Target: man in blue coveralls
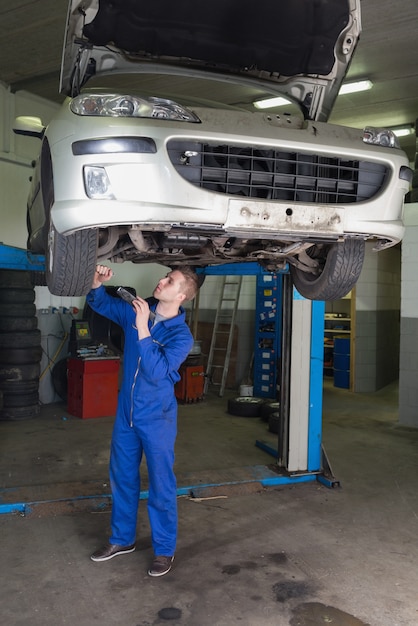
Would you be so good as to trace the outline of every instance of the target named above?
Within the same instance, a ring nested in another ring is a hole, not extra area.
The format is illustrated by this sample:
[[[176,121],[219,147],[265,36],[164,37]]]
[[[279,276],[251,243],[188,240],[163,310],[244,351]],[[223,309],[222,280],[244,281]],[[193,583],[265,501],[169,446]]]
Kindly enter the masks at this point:
[[[137,516],[140,492],[140,477],[139,468],[143,453],[146,457],[149,479],[148,511],[154,559],[148,572],[149,576],[162,576],[170,571],[175,552],[177,533],[177,495],[174,468],[174,447],[177,429],[177,404],[173,386],[180,378],[178,370],[192,348],[193,338],[185,319],[185,312],[181,304],[195,297],[199,285],[197,275],[188,267],[172,270],[159,281],[153,293],[153,298],[144,299],[137,296],[132,304],[109,295],[103,285],[114,274],[110,268],[98,264],[90,293],[85,298],[92,309],[120,325],[125,333],[123,379],[118,401],[118,408],[112,436],[110,459],[110,476],[112,496],[111,534],[107,544],[90,556],[93,561],[106,561],[116,556],[135,551]]]

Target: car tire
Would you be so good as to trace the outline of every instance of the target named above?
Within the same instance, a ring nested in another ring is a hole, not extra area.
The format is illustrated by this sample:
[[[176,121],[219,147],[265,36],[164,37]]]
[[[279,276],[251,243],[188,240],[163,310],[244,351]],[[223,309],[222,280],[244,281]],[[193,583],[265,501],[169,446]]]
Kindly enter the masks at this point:
[[[270,415],[274,412],[278,412],[280,408],[280,403],[277,401],[269,401],[264,403],[262,407],[261,406],[260,416],[263,421],[268,422]]]
[[[24,288],[17,289],[13,288],[6,288],[0,287],[0,303],[7,304],[11,303],[18,304],[22,303],[25,304],[32,304],[35,300],[35,292],[33,288],[28,289]]]
[[[40,374],[40,363],[26,363],[24,364],[11,364],[3,365],[0,369],[0,382],[4,383],[23,382],[38,379]]]
[[[19,348],[14,348],[3,351],[0,355],[0,376],[1,374],[1,368],[8,367],[11,365],[19,365],[31,363],[40,363],[42,356],[42,347],[40,344],[39,346]]]
[[[0,269],[0,284],[2,288],[21,289],[31,289],[32,285],[29,271],[14,270],[4,269]]]
[[[58,233],[51,221],[50,222],[46,255],[46,279],[49,290],[52,294],[62,296],[84,296],[90,291],[97,262],[98,234],[95,229],[82,230],[66,236]]]
[[[39,376],[31,380],[4,380],[4,381],[0,379],[0,389],[3,393],[3,397],[9,394],[23,394],[23,395],[38,391],[39,389]]]
[[[281,420],[279,412],[274,412],[270,414],[268,421],[268,428],[269,432],[276,434],[279,434],[280,424]]]
[[[3,405],[0,409],[0,420],[6,420],[29,419],[37,416],[40,410],[39,399],[39,387],[40,363],[42,355],[41,332],[37,327],[35,299],[31,273],[26,271],[0,270],[0,390],[3,400]]]
[[[17,317],[25,318],[34,317],[36,314],[36,306],[34,303],[22,304],[4,304],[0,303],[0,317],[5,318],[19,318]]]
[[[2,317],[0,314],[0,333],[6,332],[22,331],[26,331],[35,330],[37,327],[37,317]],[[1,361],[1,355],[0,358]]]
[[[319,276],[306,272],[294,266],[289,267],[294,285],[302,296],[310,300],[321,300],[328,301],[340,299],[349,293],[356,283],[360,275],[363,264],[365,249],[365,242],[361,239],[350,238],[340,242],[321,248],[314,246],[307,251],[311,256],[324,263]]]
[[[6,348],[10,349],[19,348],[30,348],[41,345],[41,331],[38,329],[34,329],[29,331],[1,333],[0,336],[0,348]]]
[[[45,271],[31,271],[31,282],[33,286],[47,286],[46,275]]]
[[[38,391],[34,391],[26,394],[5,394],[3,401],[3,408],[6,409],[18,407],[21,408],[32,406],[39,403],[39,395]]]
[[[55,363],[51,371],[51,378],[54,389],[56,393],[63,401],[67,401],[68,395],[68,358],[64,358]]]
[[[4,407],[0,411],[0,420],[5,421],[18,421],[23,420],[32,419],[40,415],[40,407],[39,403],[37,403],[32,405],[23,407]]]
[[[232,398],[228,400],[228,405],[227,412],[232,415],[236,416],[247,417],[259,417],[260,415],[261,408],[264,402],[264,400],[260,398],[256,398],[251,396],[241,396],[243,397]]]

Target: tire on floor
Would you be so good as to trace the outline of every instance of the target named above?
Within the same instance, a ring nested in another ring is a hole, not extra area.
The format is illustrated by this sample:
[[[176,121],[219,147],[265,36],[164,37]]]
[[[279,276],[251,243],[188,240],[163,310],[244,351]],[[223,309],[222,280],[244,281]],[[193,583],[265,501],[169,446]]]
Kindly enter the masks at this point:
[[[250,396],[245,396],[241,397],[232,398],[228,400],[228,406],[227,410],[229,414],[237,416],[246,417],[259,417],[264,400],[263,399]]]

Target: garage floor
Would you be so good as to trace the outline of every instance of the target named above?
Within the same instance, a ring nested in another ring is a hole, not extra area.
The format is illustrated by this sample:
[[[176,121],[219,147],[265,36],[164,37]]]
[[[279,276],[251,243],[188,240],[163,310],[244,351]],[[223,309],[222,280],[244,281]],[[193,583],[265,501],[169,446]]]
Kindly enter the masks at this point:
[[[195,485],[195,493],[179,497],[179,543],[173,570],[161,579],[150,579],[146,573],[151,553],[145,501],[141,501],[137,551],[103,563],[93,563],[88,556],[106,539],[110,515],[107,464],[112,418],[81,419],[70,416],[63,405],[46,405],[38,419],[19,422],[0,422],[1,453],[1,504],[26,503],[25,512],[0,515],[2,581],[0,586],[1,622],[6,626],[90,626],[94,625],[147,626],[171,623],[181,626],[319,626],[326,623],[338,626],[414,626],[418,621],[418,430],[397,426],[397,386],[372,394],[356,394],[324,385],[324,444],[334,472],[342,486],[329,489],[317,482],[286,486],[263,488],[258,479],[275,460],[254,444],[258,438],[274,445],[276,437],[267,431],[266,423],[256,418],[233,417],[226,413],[227,397],[208,396],[202,403],[180,406],[177,452],[178,487]]]

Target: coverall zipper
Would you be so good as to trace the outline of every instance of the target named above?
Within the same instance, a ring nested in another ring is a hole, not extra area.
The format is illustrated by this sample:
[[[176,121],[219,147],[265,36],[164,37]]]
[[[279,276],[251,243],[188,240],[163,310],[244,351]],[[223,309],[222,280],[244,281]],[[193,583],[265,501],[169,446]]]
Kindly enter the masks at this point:
[[[132,429],[133,425],[133,415],[134,403],[133,398],[136,381],[139,371],[141,357],[139,357],[137,367],[134,375],[133,382],[131,388],[131,396],[130,417],[130,426]]]

